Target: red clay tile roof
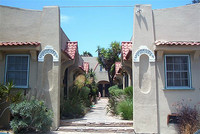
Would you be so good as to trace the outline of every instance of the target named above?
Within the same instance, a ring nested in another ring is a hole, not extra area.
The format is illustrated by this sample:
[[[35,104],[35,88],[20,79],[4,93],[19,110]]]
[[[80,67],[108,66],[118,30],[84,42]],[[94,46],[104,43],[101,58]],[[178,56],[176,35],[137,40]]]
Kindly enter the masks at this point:
[[[122,65],[121,66],[121,62],[115,62],[115,74],[118,74],[120,69],[121,69]]]
[[[69,55],[71,59],[74,59],[75,57],[76,52],[78,48],[78,42],[67,42],[66,47],[64,51],[66,53]]]
[[[130,50],[131,52],[132,50],[132,42],[130,41],[128,42],[122,42],[121,44],[122,48],[122,52],[123,60],[127,60],[127,57],[126,57]]]
[[[158,46],[200,46],[200,42],[186,41],[163,41],[157,40],[159,41],[155,41],[155,45]]]
[[[88,62],[84,62],[83,65],[83,69],[87,74],[89,70],[89,63]]]
[[[38,46],[42,43],[39,42],[0,42],[0,46]]]

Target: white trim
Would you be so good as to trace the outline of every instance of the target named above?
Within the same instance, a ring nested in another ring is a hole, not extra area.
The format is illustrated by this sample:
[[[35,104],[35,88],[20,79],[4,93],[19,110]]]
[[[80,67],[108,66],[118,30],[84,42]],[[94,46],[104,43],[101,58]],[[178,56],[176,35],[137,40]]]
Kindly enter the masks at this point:
[[[140,47],[134,54],[133,58],[133,62],[140,62],[140,56],[144,54],[148,56],[149,58],[149,62],[155,62],[155,56],[153,52],[146,46],[140,46]]]
[[[165,89],[167,89],[176,90],[176,89],[180,90],[183,89],[181,90],[193,89],[192,86],[191,71],[191,64],[190,55],[188,54],[166,54],[164,58],[165,58],[164,61],[164,65],[165,69],[164,67],[165,75]],[[166,62],[166,57],[168,56],[173,56],[171,57],[180,56],[186,56],[188,59],[188,74],[189,86],[169,86],[168,88],[167,83],[167,74],[166,67],[167,69]]]
[[[51,46],[47,46],[39,53],[38,58],[38,62],[44,62],[44,57],[48,54],[52,55],[53,59],[53,62],[58,62],[59,60],[59,56],[56,50]]]
[[[15,86],[15,88],[28,88],[29,86],[29,80],[30,66],[30,55],[26,54],[7,54],[6,56],[6,60],[5,63],[6,61],[5,68],[4,81],[6,84],[7,80],[6,82],[7,78],[7,65],[8,57],[11,56],[27,56],[28,58],[28,62],[27,66],[28,64],[27,69],[27,82],[26,86]]]

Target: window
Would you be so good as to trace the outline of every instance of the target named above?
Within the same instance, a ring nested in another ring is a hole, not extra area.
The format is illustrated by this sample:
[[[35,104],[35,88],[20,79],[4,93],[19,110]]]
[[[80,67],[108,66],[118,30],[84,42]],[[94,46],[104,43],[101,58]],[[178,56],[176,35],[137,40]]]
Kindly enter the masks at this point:
[[[165,69],[166,83],[166,87],[167,89],[174,88],[191,88],[190,71],[190,59],[189,55],[166,55],[165,58]]]
[[[16,88],[28,88],[28,83],[29,67],[29,55],[7,55],[6,60],[6,67],[5,78],[6,82],[8,82],[12,81]]]

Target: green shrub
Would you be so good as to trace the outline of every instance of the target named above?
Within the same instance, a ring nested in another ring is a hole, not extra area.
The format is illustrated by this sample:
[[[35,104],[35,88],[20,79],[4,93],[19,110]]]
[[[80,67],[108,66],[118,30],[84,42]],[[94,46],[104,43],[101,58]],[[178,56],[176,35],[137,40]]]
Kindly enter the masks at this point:
[[[90,89],[91,88],[89,88],[85,86],[86,87],[82,87],[80,93],[80,98],[82,102],[83,102],[86,107],[90,107],[91,106],[91,102],[89,97],[90,91],[91,93]]]
[[[85,86],[80,89],[80,88],[76,86],[72,86],[69,91],[69,98],[65,99],[63,105],[61,107],[61,115],[67,118],[76,118],[83,117],[85,114],[87,110],[88,109],[86,108],[91,106],[91,102],[89,98],[90,89],[89,88]]]
[[[109,89],[109,91],[115,89],[119,89],[118,85],[114,85],[114,86],[109,87],[108,91]]]
[[[112,114],[116,115],[114,114],[117,114],[117,110],[116,107],[117,109],[117,104],[121,101],[123,100],[124,96],[124,91],[123,90],[118,88],[118,86],[113,86],[109,88],[109,95],[110,93],[108,104],[108,112],[109,110]]]
[[[125,87],[124,91],[127,96],[131,99],[133,99],[133,88],[134,87],[130,86],[126,88]]]
[[[49,131],[52,123],[52,119],[53,115],[51,110],[48,110],[43,101],[41,101],[34,99],[30,99],[32,100],[25,100],[17,104],[12,104],[10,107],[13,118],[13,119],[10,123],[11,128],[12,128],[15,133],[31,133],[44,132]]]
[[[126,120],[132,120],[133,118],[133,100],[131,99],[126,99],[126,100],[119,102],[119,104],[117,106],[117,114],[121,115],[122,118]]]
[[[118,98],[123,95],[124,95],[124,91],[121,89],[111,89],[113,90],[109,90],[109,93],[111,97],[113,96]]]
[[[86,108],[82,102],[78,102],[73,100],[66,99],[68,100],[64,100],[64,101],[62,109],[62,116],[66,117],[67,118],[77,118],[82,117],[84,116],[86,112]]]
[[[110,97],[109,98],[108,109],[111,113],[115,115],[119,115],[123,117],[121,118],[128,120],[132,120],[133,118],[133,88],[132,86],[128,87],[123,90],[118,88],[117,84],[116,86],[113,86],[109,88]]]

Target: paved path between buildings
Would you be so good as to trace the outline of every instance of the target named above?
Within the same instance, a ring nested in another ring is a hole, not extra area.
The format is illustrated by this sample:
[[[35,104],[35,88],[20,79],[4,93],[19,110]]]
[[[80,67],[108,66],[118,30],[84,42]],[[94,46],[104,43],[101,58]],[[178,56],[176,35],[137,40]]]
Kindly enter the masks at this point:
[[[109,113],[107,113],[108,98],[102,98],[98,101],[97,105],[96,103],[92,109],[91,107],[91,109],[83,118],[75,119],[66,120],[64,121],[70,122],[85,123],[89,122],[90,123],[106,123],[115,122],[119,123],[122,122],[120,123],[127,122],[131,122],[133,121],[122,120],[118,117],[113,116]],[[55,131],[51,133],[56,134],[62,134],[66,133],[66,132],[63,132]],[[74,133],[78,134],[78,132],[67,132],[68,133],[70,134]]]
[[[107,113],[108,98],[102,98],[97,102],[99,103],[95,104],[93,108],[82,118],[78,119],[74,119],[68,120],[69,122],[73,121],[74,122],[109,122],[107,123],[112,122],[129,122],[126,120],[122,120],[118,117],[113,116],[109,113]]]

